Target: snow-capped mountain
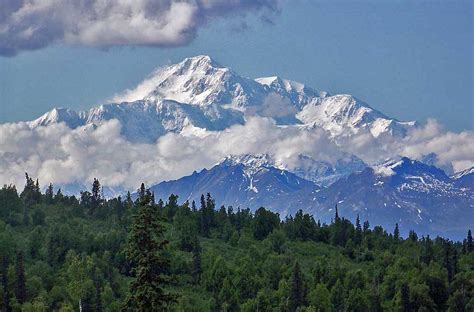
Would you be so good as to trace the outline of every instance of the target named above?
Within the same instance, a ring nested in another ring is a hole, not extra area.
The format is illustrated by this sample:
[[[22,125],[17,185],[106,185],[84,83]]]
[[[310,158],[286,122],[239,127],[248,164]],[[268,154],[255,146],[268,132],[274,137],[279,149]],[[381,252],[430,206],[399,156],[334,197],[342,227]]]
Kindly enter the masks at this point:
[[[248,156],[241,158],[230,157],[208,170],[204,169],[201,171],[174,181],[166,181],[152,187],[151,188],[157,198],[166,198],[171,194],[178,194],[182,200],[194,201],[199,202],[200,195],[210,192],[218,204],[238,206],[245,208],[249,207],[254,210],[260,207],[270,207],[284,216],[288,214],[293,214],[300,208],[309,210],[316,200],[317,194],[322,188],[310,181],[305,180],[287,171],[272,166],[272,161],[265,156],[252,157]]]
[[[315,160],[310,157],[303,155],[299,155],[298,160],[298,165],[293,169],[287,169],[290,171],[300,177],[322,186],[328,186],[340,179],[354,173],[363,171],[368,165],[364,163],[361,159],[353,155],[347,155],[338,159],[333,163],[327,161]]]
[[[248,155],[244,157],[230,157],[213,167],[173,181],[163,182],[151,188],[157,197],[167,198],[171,193],[179,195],[181,200],[198,200],[201,194],[210,192],[218,205],[223,204],[250,208],[254,210],[261,206],[268,207],[282,216],[293,214],[299,209],[312,213],[318,219],[325,222],[330,222],[334,215],[334,205],[338,204],[340,214],[354,221],[358,214],[362,220],[369,220],[372,225],[381,225],[390,230],[398,222],[403,234],[413,229],[420,233],[433,235],[442,234],[452,237],[463,237],[474,219],[474,192],[470,189],[458,186],[455,179],[450,178],[440,169],[406,158],[390,161],[378,166],[365,168],[363,171],[350,174],[327,187],[322,187],[313,182],[301,178],[285,170],[273,166],[274,161],[266,156],[252,157]]]
[[[474,219],[474,192],[470,189],[459,187],[455,179],[451,179],[441,169],[404,157],[397,161],[391,160],[381,165],[368,168],[361,172],[352,174],[335,182],[324,192],[325,208],[337,203],[342,214],[354,218],[358,213],[363,219],[367,219],[374,224],[381,224],[391,229],[397,221],[406,234],[409,229],[414,229],[424,233],[442,234],[461,237],[464,232],[471,226]]]
[[[87,125],[99,124],[105,120],[118,119],[122,125],[122,133],[128,140],[137,141],[154,142],[158,137],[168,132],[182,132],[188,125],[209,130],[221,130],[235,124],[242,124],[248,114],[274,118],[280,124],[311,127],[318,126],[328,131],[332,136],[349,135],[362,131],[369,131],[376,137],[384,133],[403,136],[408,129],[415,126],[415,122],[401,122],[386,116],[351,95],[331,95],[323,91],[317,91],[300,83],[276,77],[250,79],[239,75],[231,69],[222,66],[208,56],[197,56],[186,59],[179,63],[165,67],[155,72],[147,81],[151,87],[140,97],[131,102],[113,103],[105,104],[85,112],[76,112],[66,109],[56,108],[28,124],[32,127],[44,126],[53,123],[63,122],[71,128]]]
[[[455,174],[451,177],[454,181],[454,182],[458,187],[470,189],[472,191],[474,191],[474,167],[470,168],[462,171]]]

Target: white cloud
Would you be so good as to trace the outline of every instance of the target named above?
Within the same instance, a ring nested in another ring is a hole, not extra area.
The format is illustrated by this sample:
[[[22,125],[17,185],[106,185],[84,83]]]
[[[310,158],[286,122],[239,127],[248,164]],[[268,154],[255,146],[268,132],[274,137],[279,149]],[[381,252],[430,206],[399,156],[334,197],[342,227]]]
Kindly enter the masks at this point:
[[[276,119],[293,116],[297,113],[297,109],[291,102],[288,98],[285,98],[276,93],[271,93],[265,97],[261,105],[251,107],[247,110],[247,114],[273,118]]]
[[[0,5],[0,55],[14,55],[23,50],[32,50],[39,49],[58,42],[91,46],[106,47],[121,45],[176,46],[185,45],[195,38],[198,28],[215,18],[230,15],[243,15],[249,12],[259,12],[263,18],[268,19],[267,15],[277,11],[277,0],[191,0],[187,1],[169,0],[1,0]]]
[[[207,132],[204,137],[188,136],[173,133],[169,133],[159,138],[156,144],[138,144],[125,140],[120,134],[120,123],[115,120],[105,122],[95,129],[82,127],[72,130],[62,124],[56,124],[31,130],[26,123],[4,124],[0,126],[0,184],[14,183],[23,186],[24,172],[28,172],[32,177],[38,177],[43,184],[51,182],[59,184],[76,183],[89,183],[96,176],[109,186],[122,186],[133,189],[142,182],[153,183],[166,179],[174,179],[205,167],[209,167],[231,154],[260,153],[269,153],[280,159],[287,159],[305,151],[317,158],[319,151],[323,151],[322,156],[338,150],[326,138],[322,130],[300,131],[296,129],[286,129],[278,127],[272,119],[256,117],[251,117],[245,125],[236,125],[219,132]]]
[[[108,102],[114,103],[131,102],[143,99],[152,92],[163,78],[158,74],[164,69],[158,68],[152,72],[148,77],[138,84],[135,88],[131,89],[126,89],[126,90],[115,95],[108,100]]]
[[[317,160],[333,161],[343,156],[343,152],[350,152],[370,163],[380,162],[386,158],[401,155],[416,158],[434,151],[441,162],[452,162],[458,171],[474,165],[474,133],[466,131],[459,133],[446,132],[432,119],[423,127],[409,133],[404,139],[382,138],[375,138],[365,133],[338,142],[338,146],[331,142],[324,130],[318,128],[306,129],[295,127],[278,127],[273,119],[258,117],[249,117],[245,125],[235,125],[223,131],[207,131],[199,136],[169,133],[161,137],[153,144],[142,144],[129,142],[120,135],[120,123],[116,120],[106,121],[95,129],[91,127],[81,127],[73,130],[60,123],[32,129],[25,123],[0,124],[0,185],[12,183],[22,187],[24,180],[24,171],[38,178],[43,185],[52,182],[56,184],[78,183],[88,185],[96,176],[107,186],[120,186],[133,190],[142,182],[153,184],[163,180],[176,179],[205,167],[209,168],[227,156],[251,153],[267,153],[272,155],[278,162],[290,168],[294,167],[298,155],[302,153]]]

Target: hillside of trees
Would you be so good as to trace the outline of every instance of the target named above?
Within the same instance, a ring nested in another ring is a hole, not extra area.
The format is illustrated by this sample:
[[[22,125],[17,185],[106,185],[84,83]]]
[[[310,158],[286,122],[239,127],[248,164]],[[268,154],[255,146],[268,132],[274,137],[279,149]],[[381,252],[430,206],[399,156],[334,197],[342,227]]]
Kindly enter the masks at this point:
[[[91,190],[82,192],[80,198],[65,195],[51,185],[42,193],[38,182],[27,175],[25,189],[19,190],[14,186],[4,186],[0,191],[0,307],[4,311],[273,311],[474,311],[474,246],[470,230],[462,243],[442,238],[419,237],[413,230],[407,238],[400,237],[397,224],[392,230],[370,225],[370,220],[348,220],[339,215],[336,206],[331,224],[321,224],[316,217],[300,211],[294,216],[281,220],[280,216],[262,207],[254,212],[243,208],[218,206],[209,194],[202,195],[200,203],[181,202],[175,194],[164,200],[158,199],[142,184],[134,200],[131,195],[110,199],[102,198],[100,181],[94,180]]]

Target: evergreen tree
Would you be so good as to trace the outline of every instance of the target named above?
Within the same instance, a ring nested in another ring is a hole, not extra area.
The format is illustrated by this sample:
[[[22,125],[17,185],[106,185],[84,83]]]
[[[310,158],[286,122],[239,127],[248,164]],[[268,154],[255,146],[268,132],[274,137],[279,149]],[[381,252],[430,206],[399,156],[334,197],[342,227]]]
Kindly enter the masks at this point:
[[[336,203],[335,208],[335,215],[334,222],[336,222],[340,221],[339,213],[338,212],[338,207]]]
[[[138,203],[140,204],[145,201],[146,201],[146,191],[145,184],[143,183],[141,183],[141,185],[139,189],[138,190]]]
[[[8,270],[8,259],[6,255],[2,255],[2,290],[3,288],[2,312],[8,312],[12,310],[10,304],[10,293],[9,289]]]
[[[396,223],[393,235],[394,235],[394,238],[397,242],[400,238],[400,234],[399,227],[398,223]]]
[[[128,191],[126,197],[125,202],[125,206],[128,210],[129,209],[133,207],[133,202],[130,191]]]
[[[58,192],[57,190],[54,200],[55,198],[55,201],[61,201],[63,199],[64,195],[62,193],[61,188],[58,188]]]
[[[278,227],[280,223],[280,219],[278,214],[272,212],[262,207],[255,212],[253,220],[252,226],[254,237],[258,240],[262,240],[266,238],[274,229]]]
[[[407,283],[403,283],[400,288],[400,295],[399,308],[400,312],[409,312],[411,311],[410,304],[410,294],[409,287]]]
[[[453,279],[458,272],[458,268],[457,270],[458,264],[458,253],[456,248],[453,248],[452,257],[452,269]]]
[[[299,306],[300,307],[304,306],[305,300],[304,288],[303,281],[302,273],[300,269],[299,263],[296,261],[294,265],[291,280],[289,303],[290,311],[293,312],[297,310]]]
[[[448,275],[448,281],[451,282],[452,282],[454,275],[453,265],[452,261],[451,252],[451,245],[449,242],[445,242],[444,245],[444,265],[447,271]]]
[[[418,237],[415,231],[414,230],[410,230],[409,233],[408,239],[409,238],[411,240],[416,242],[417,240],[418,242]]]
[[[167,204],[165,205],[165,209],[168,220],[171,221],[175,215],[178,209],[178,196],[173,194],[172,193],[169,197]]]
[[[25,173],[26,181],[26,183],[24,189],[20,195],[20,197],[27,208],[31,208],[34,204],[38,204],[40,202],[41,198],[41,194],[38,180],[37,179],[35,184],[34,180],[30,177],[29,177],[28,173]]]
[[[466,241],[466,251],[467,253],[474,252],[474,245],[473,241],[472,234],[471,230],[469,228]]]
[[[369,221],[367,220],[366,220],[363,225],[363,232],[366,233],[369,231],[370,225]]]
[[[354,242],[357,246],[358,245],[362,242],[362,228],[360,222],[359,216],[357,213],[356,224],[356,230],[354,238]]]
[[[25,303],[27,299],[26,286],[25,272],[24,270],[23,255],[22,251],[18,251],[17,254],[16,262],[15,267],[16,278],[15,287],[15,294],[17,301],[21,304]]]
[[[192,274],[193,280],[195,284],[199,284],[201,275],[202,273],[202,268],[201,249],[198,237],[196,236],[195,236],[193,241],[192,260]]]
[[[101,186],[99,180],[95,178],[94,179],[92,186],[90,201],[90,208],[89,212],[92,216],[97,210],[101,204],[102,202]]]
[[[169,261],[161,254],[168,242],[162,239],[164,233],[164,229],[158,220],[155,212],[153,208],[150,204],[150,193],[145,191],[141,196],[139,210],[134,218],[126,251],[127,259],[131,262],[132,268],[131,274],[134,278],[130,285],[130,293],[123,306],[123,310],[129,309],[141,311],[155,311],[162,310],[174,301],[174,296],[170,295],[163,287],[169,284],[170,279],[167,274],[169,269]]]
[[[51,182],[45,192],[45,199],[47,204],[51,204],[53,203],[54,193],[53,185]]]
[[[214,224],[214,213],[215,203],[210,194],[208,193],[206,199],[203,194],[202,196],[201,194],[201,201],[200,199],[201,204],[200,213],[200,222],[201,234],[206,237],[209,237],[210,233],[211,226]]]

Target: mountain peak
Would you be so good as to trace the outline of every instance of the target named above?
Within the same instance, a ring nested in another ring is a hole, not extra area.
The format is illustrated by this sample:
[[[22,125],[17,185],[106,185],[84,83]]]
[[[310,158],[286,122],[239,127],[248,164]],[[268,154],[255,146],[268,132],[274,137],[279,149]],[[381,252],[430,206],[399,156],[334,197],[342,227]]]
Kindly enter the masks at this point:
[[[222,68],[223,66],[216,61],[211,57],[207,55],[197,55],[197,56],[185,58],[180,64],[186,64],[205,65],[209,65],[209,66]]]
[[[246,154],[242,155],[232,155],[225,158],[220,164],[226,166],[233,166],[240,165],[244,166],[244,172],[250,176],[254,174],[263,168],[275,167],[275,162],[271,156],[267,154]]]
[[[37,119],[30,122],[29,121],[30,127],[46,126],[50,124],[56,123],[65,122],[69,127],[74,128],[78,126],[82,123],[82,119],[80,114],[73,110],[61,107],[55,107],[50,111],[44,114]]]

